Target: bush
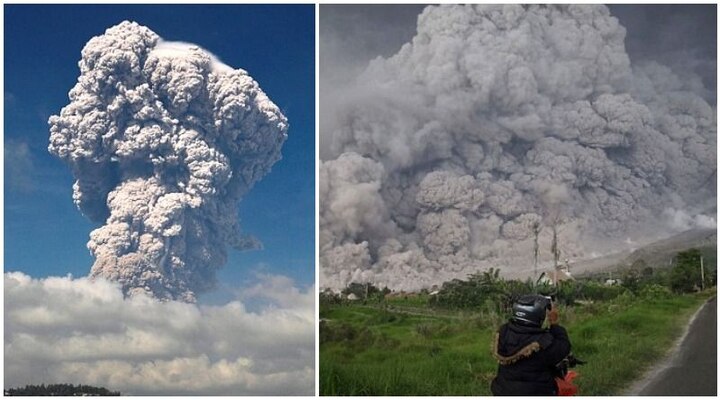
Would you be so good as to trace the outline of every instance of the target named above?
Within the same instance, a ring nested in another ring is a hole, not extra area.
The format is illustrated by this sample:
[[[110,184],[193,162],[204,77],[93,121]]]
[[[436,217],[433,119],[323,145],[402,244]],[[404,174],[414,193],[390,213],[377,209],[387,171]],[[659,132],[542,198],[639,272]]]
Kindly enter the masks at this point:
[[[433,336],[433,332],[434,330],[432,326],[428,324],[417,324],[415,328],[416,333],[425,338],[428,339]]]
[[[606,301],[611,300],[617,297],[627,290],[621,286],[608,286],[596,281],[587,281],[579,289],[578,296],[586,300],[597,301]]]
[[[677,293],[687,293],[695,291],[700,285],[700,262],[701,252],[697,249],[690,249],[690,250],[678,253],[676,257],[676,262],[670,273],[670,286],[673,291]]]
[[[514,302],[521,296],[533,292],[534,288],[531,281],[507,280],[500,278],[498,269],[491,268],[481,273],[470,275],[467,280],[456,279],[443,283],[442,287],[438,293],[429,299],[429,306],[456,309],[467,309],[471,308],[489,312],[504,314],[509,312]]]
[[[499,296],[502,292],[499,286],[494,281],[487,282],[480,279],[476,276],[472,276],[467,281],[456,279],[443,283],[442,287],[438,293],[429,299],[430,305],[439,307],[461,309],[482,307],[488,299]]]
[[[715,286],[717,283],[717,269],[713,269],[708,275],[707,273],[707,277],[708,285],[706,286]]]
[[[582,295],[582,284],[575,281],[562,281],[564,282],[559,282],[556,293],[557,301],[558,303],[563,304],[567,306],[571,306],[575,304],[576,300]]]
[[[331,290],[327,289],[320,292],[319,297],[319,310],[321,318],[329,312],[332,307],[337,306],[343,304],[343,300],[341,296],[332,292]]]
[[[643,278],[648,279],[652,277],[654,273],[654,271],[652,267],[648,266],[648,267],[643,268],[641,273],[643,277]]]
[[[650,284],[643,287],[640,291],[639,296],[644,299],[651,300],[656,300],[665,299],[671,296],[671,291],[665,286],[657,284]]]
[[[358,337],[358,331],[351,325],[347,323],[343,323],[337,326],[332,326],[325,321],[321,321],[319,327],[319,335],[320,343],[333,342],[351,341]]]
[[[613,305],[621,306],[622,309],[633,304],[636,300],[636,296],[629,290],[625,290],[612,300],[611,303]]]
[[[629,270],[622,275],[621,282],[621,286],[627,289],[633,293],[638,293],[641,287],[641,281],[640,276],[636,270]]]

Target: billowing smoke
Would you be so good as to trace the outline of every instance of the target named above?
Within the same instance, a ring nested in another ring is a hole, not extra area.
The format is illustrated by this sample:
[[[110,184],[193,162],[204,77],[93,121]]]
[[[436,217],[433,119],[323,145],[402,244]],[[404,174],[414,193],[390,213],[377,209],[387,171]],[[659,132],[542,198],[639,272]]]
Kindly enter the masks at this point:
[[[615,248],[629,238],[638,241],[671,232],[679,227],[713,226],[716,197],[716,109],[701,97],[707,94],[700,78],[689,71],[676,71],[652,61],[633,66],[624,46],[625,30],[604,6],[445,5],[427,7],[418,18],[416,36],[391,57],[374,59],[352,84],[323,94],[333,110],[321,112],[320,222],[321,286],[339,289],[352,281],[368,281],[398,289],[417,289],[494,266],[509,274],[532,270],[535,230],[538,226],[541,263],[549,263],[552,226],[558,228],[562,257],[576,259]]]
[[[215,281],[215,271],[227,261],[226,244],[238,249],[258,248],[260,244],[255,238],[241,234],[237,214],[238,201],[279,160],[288,127],[287,119],[243,69],[233,69],[199,47],[181,42],[166,42],[147,27],[125,21],[89,41],[83,49],[78,82],[69,93],[70,103],[57,115],[50,118],[50,152],[68,163],[76,179],[73,194],[74,203],[91,220],[105,224],[91,233],[88,247],[95,259],[90,275],[120,282],[126,294],[146,292],[158,298],[194,301],[196,293],[211,288]]]

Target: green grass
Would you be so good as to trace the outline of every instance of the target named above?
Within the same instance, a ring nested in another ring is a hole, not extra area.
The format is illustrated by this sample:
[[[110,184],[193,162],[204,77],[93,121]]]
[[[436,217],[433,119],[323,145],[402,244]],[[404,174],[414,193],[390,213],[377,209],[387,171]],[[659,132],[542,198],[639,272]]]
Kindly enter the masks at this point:
[[[436,313],[413,300],[411,304],[396,302],[390,309],[366,305],[351,305],[332,307],[324,313],[325,322],[321,329],[320,364],[320,395],[489,395],[489,384],[495,373],[497,366],[490,353],[491,338],[502,320],[495,315],[451,312]],[[575,368],[581,375],[576,381],[583,395],[616,395],[644,373],[647,368],[664,355],[682,331],[689,317],[703,301],[713,295],[715,291],[648,301],[624,297],[615,301],[561,309],[561,322],[569,331],[574,353],[589,364]]]
[[[580,357],[590,362],[586,365],[578,369],[582,374],[577,381],[583,393],[590,395],[616,395],[641,376],[656,361],[666,355],[668,351],[684,329],[689,318],[703,301],[710,297],[709,293],[670,297],[650,302],[635,302],[617,311],[608,310],[585,320],[568,326],[574,352]]]
[[[387,303],[392,305],[403,306],[410,306],[423,307],[427,304],[429,296],[426,294],[421,294],[417,295],[398,296],[387,299]]]

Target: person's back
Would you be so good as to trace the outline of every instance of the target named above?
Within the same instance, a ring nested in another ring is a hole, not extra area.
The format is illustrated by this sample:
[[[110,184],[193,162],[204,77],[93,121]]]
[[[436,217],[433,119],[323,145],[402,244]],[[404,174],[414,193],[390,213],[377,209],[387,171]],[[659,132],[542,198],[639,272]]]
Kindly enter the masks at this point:
[[[550,329],[543,329],[542,324],[545,319],[546,311],[552,305],[544,296],[529,295],[521,297],[513,308],[513,318],[499,329],[493,345],[493,354],[499,363],[497,375],[492,381],[491,390],[494,395],[557,395],[557,388],[555,382],[555,366],[570,353],[571,347],[566,330],[558,324],[558,313],[553,307],[548,315]]]

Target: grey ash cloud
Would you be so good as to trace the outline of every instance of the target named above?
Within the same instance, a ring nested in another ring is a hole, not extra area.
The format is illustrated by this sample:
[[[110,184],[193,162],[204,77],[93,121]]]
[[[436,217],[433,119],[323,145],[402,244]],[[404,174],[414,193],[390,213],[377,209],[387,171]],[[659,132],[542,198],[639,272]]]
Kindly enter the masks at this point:
[[[493,265],[512,275],[532,268],[532,225],[541,223],[541,248],[549,248],[551,224],[561,227],[563,257],[577,259],[623,247],[626,241],[640,242],[682,229],[715,224],[716,180],[716,120],[714,93],[698,70],[663,64],[663,58],[628,54],[627,30],[606,6],[443,5],[426,7],[418,17],[414,35],[392,53],[350,60],[344,55],[354,49],[325,38],[321,46],[321,110],[320,223],[321,287],[340,288],[352,281],[369,281],[396,289],[419,289]],[[321,22],[321,36],[333,34],[332,24]],[[353,79],[339,79],[344,73]],[[549,254],[540,255],[548,263]]]
[[[164,300],[194,301],[197,293],[213,288],[216,271],[226,262],[228,245],[239,250],[257,248],[260,244],[255,238],[241,233],[237,213],[237,203],[281,156],[280,151],[287,136],[288,120],[245,71],[227,66],[210,53],[192,44],[165,41],[147,27],[126,21],[89,40],[82,52],[78,82],[69,92],[70,103],[50,119],[50,152],[69,164],[75,178],[73,200],[84,215],[103,225],[91,233],[88,248],[96,259],[90,275],[120,282],[126,294],[147,293]]]

